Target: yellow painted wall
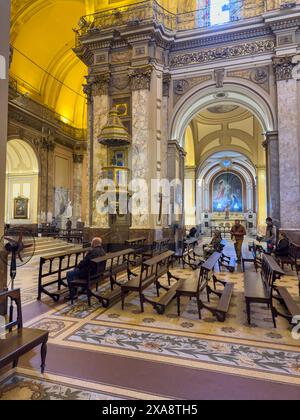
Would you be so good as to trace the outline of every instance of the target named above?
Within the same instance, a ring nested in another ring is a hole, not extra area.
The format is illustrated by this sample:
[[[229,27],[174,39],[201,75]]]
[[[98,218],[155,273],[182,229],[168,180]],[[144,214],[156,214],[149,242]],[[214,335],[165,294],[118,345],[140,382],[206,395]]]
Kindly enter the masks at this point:
[[[56,147],[54,154],[54,188],[66,188],[72,192],[73,188],[73,157],[72,153],[68,150],[61,147]]]

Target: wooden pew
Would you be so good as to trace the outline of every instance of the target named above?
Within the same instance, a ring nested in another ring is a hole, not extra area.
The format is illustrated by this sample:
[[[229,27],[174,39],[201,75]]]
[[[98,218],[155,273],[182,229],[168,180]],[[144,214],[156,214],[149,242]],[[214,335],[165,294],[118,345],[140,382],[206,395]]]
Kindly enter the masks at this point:
[[[234,257],[229,257],[222,253],[221,257],[219,261],[219,265],[220,271],[222,267],[224,268],[231,273],[234,273],[236,264],[236,261]]]
[[[9,322],[5,326],[6,331],[8,331],[5,339],[0,339],[0,370],[8,364],[13,363],[13,367],[17,367],[19,358],[32,350],[41,344],[41,372],[44,374],[47,351],[47,345],[49,333],[50,332],[36,329],[23,328],[22,312],[21,303],[20,289],[14,290],[0,293],[0,306],[7,306],[8,303],[14,305],[17,310],[17,318],[15,322],[13,319],[13,312],[9,310],[10,314]]]
[[[184,241],[183,246],[183,247],[178,250],[174,255],[174,259],[182,263],[183,268],[185,268],[185,264],[189,266],[193,269],[197,269],[204,261],[200,256],[196,254],[195,249],[198,243],[198,239],[196,238],[192,238]]]
[[[144,302],[148,302],[152,304],[153,302],[145,298],[143,293],[145,289],[146,289],[153,284],[156,283],[157,289],[157,294],[159,298],[159,286],[156,280],[163,275],[168,272],[168,268],[174,254],[172,251],[168,251],[160,255],[154,257],[142,263],[141,271],[139,277],[131,280],[125,284],[121,285],[122,301],[122,308],[124,311],[125,303],[125,299],[126,295],[130,292],[138,292],[140,299],[141,312],[144,312]],[[169,280],[170,282],[170,275]]]
[[[153,245],[150,251],[145,252],[144,255],[145,257],[150,259],[157,255],[161,255],[163,253],[168,251],[169,249],[170,238],[163,238],[163,239],[157,240],[155,240]]]
[[[261,251],[260,253],[261,247],[259,247],[254,243],[249,246],[249,251],[243,250],[242,255],[242,268],[244,273],[246,268],[245,264],[248,263],[253,263],[256,271],[256,273],[261,266]]]
[[[131,261],[130,262],[133,267],[139,266],[145,258],[144,255],[147,251],[146,244],[147,238],[145,237],[141,237],[132,239],[125,241],[125,245],[127,248],[131,248],[135,251],[132,255]]]
[[[280,316],[286,319],[291,324],[293,324],[293,319],[294,321],[295,317],[299,317],[298,322],[296,323],[300,322],[300,308],[293,298],[290,294],[287,288],[283,287],[276,286],[275,290],[278,294],[278,296],[274,296],[274,299],[278,300],[285,308],[287,312],[288,313],[284,313],[278,310],[276,307],[272,306],[273,313],[275,317],[275,319],[279,316]],[[276,324],[275,322],[275,326],[276,328]]]
[[[88,269],[88,275],[86,279],[77,279],[72,282],[72,286],[70,291],[72,304],[77,289],[81,288],[85,290],[87,294],[89,307],[91,305],[91,298],[94,297],[106,308],[120,300],[121,296],[121,285],[117,278],[119,274],[124,274],[126,271],[128,280],[130,280],[133,274],[130,269],[130,257],[134,252],[133,248],[121,251],[107,254],[104,256],[91,260],[91,263]],[[110,280],[111,286],[111,292],[108,294],[102,294],[98,293],[98,285],[105,282],[106,280]],[[94,286],[96,286],[96,291],[92,291]]]
[[[89,250],[87,247],[86,249],[80,248],[74,248],[74,250],[63,252],[48,254],[41,257],[39,266],[38,289],[38,300],[41,300],[42,294],[49,296],[56,302],[59,301],[61,296],[69,292],[66,280],[66,273],[71,270],[77,267],[79,263],[84,257]],[[57,290],[53,291],[48,288],[54,285],[57,285]],[[48,277],[49,281],[45,282]]]
[[[274,290],[275,282],[279,279],[285,274],[274,259],[274,258],[267,254],[263,254],[262,258],[261,273],[246,272],[244,276],[245,299],[246,303],[247,317],[249,325],[251,324],[251,303],[260,303],[265,304],[271,309],[274,326],[276,329],[275,311],[273,305],[273,294]]]
[[[163,315],[167,307],[176,297],[176,292],[179,287],[181,287],[184,280],[174,276],[169,270],[172,260],[174,256],[174,252],[168,251],[152,259],[145,262],[145,266],[151,267],[156,265],[156,276],[155,281],[157,290],[157,294],[160,299],[155,301],[145,296],[145,294],[142,294],[143,301],[151,304],[158,314]],[[169,286],[161,285],[160,278],[166,275],[168,278],[168,282]],[[167,292],[160,298],[160,290],[162,289]],[[171,281],[173,279],[177,281],[172,285]]]
[[[207,261],[202,264],[199,273],[195,274],[193,279],[185,281],[176,291],[177,301],[178,316],[180,316],[181,310],[180,306],[181,302],[181,296],[185,296],[191,298],[196,298],[198,307],[199,317],[201,320],[201,310],[206,309],[216,316],[220,322],[224,322],[228,311],[234,287],[233,283],[228,283],[224,284],[224,290],[222,291],[212,290],[209,285],[210,278],[212,277],[215,267],[223,255],[220,253],[215,253],[209,257]],[[209,305],[210,297],[211,292],[217,295],[220,299],[216,307]],[[204,303],[201,297],[201,293],[206,289],[207,295],[208,303]]]

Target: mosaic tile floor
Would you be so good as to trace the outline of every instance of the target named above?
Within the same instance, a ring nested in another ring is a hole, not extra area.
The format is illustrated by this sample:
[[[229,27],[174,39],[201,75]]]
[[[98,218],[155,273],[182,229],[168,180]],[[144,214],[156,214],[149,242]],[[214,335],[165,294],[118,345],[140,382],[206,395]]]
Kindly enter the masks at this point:
[[[97,352],[101,355],[110,354],[120,357],[129,357],[147,361],[154,360],[162,364],[171,363],[177,366],[185,366],[217,372],[224,372],[245,377],[266,379],[282,383],[300,385],[300,342],[292,339],[291,328],[284,319],[278,318],[278,328],[274,329],[269,309],[262,304],[253,305],[251,326],[247,325],[243,287],[243,275],[240,271],[233,274],[224,272],[216,274],[219,279],[236,283],[226,323],[220,323],[206,310],[202,310],[202,320],[199,320],[196,302],[182,298],[181,317],[177,317],[177,308],[175,300],[170,304],[163,316],[157,314],[150,305],[146,304],[144,314],[140,312],[138,294],[132,293],[127,298],[124,312],[119,303],[108,309],[102,308],[96,300],[88,307],[85,295],[73,306],[64,302],[55,304],[47,298],[42,300],[47,303],[48,311],[27,321],[26,326],[50,330],[50,344],[66,348]],[[295,273],[288,273],[279,283],[288,288],[299,304],[298,283]],[[36,300],[36,289],[27,278],[24,283],[29,287],[22,290],[26,307]],[[172,271],[175,276],[186,279],[193,275],[192,270],[175,267]],[[147,288],[146,295],[156,298],[156,288]],[[36,261],[30,267],[32,273],[36,273]],[[232,249],[229,244],[227,254],[231,253]],[[217,301],[217,297],[212,297],[212,304]],[[28,265],[27,276],[31,275]],[[37,277],[32,277],[35,283]],[[248,269],[254,270],[250,265]],[[65,392],[63,387],[61,393]]]
[[[160,397],[136,392],[131,392],[121,388],[113,388],[106,385],[94,383],[62,377],[55,375],[47,374],[42,376],[30,370],[18,368],[14,371],[7,374],[0,378],[0,400],[67,400],[96,400],[100,401],[111,400],[117,401],[127,399],[160,399]]]

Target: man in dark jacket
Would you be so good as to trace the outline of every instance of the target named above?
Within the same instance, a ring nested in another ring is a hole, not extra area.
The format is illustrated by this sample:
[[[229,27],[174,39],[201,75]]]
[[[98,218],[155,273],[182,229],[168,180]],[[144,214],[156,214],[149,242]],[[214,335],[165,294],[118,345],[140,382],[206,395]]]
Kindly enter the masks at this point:
[[[281,231],[279,238],[279,240],[275,253],[276,256],[287,256],[289,255],[290,247],[290,243],[286,233],[282,232]]]
[[[83,259],[79,264],[77,268],[67,273],[67,281],[70,289],[72,281],[78,279],[85,279],[87,278],[90,262],[95,259],[106,255],[102,245],[102,238],[94,238],[91,245],[91,250],[88,251],[86,255]],[[106,268],[104,263],[103,270]],[[69,297],[65,298],[69,300]],[[93,274],[95,273],[90,273]]]

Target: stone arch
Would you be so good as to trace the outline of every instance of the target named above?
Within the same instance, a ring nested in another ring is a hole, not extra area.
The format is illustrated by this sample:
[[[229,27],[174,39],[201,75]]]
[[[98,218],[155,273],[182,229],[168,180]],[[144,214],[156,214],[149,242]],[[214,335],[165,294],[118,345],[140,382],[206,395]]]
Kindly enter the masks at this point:
[[[186,128],[193,118],[198,113],[203,109],[211,105],[232,104],[244,107],[254,114],[260,122],[264,132],[275,131],[277,127],[276,115],[274,106],[265,91],[251,82],[247,82],[247,86],[242,80],[237,82],[224,83],[224,87],[220,89],[216,89],[215,85],[210,82],[194,88],[181,98],[174,108],[170,126],[169,138],[174,141],[175,140],[182,146],[184,146],[184,136]]]

